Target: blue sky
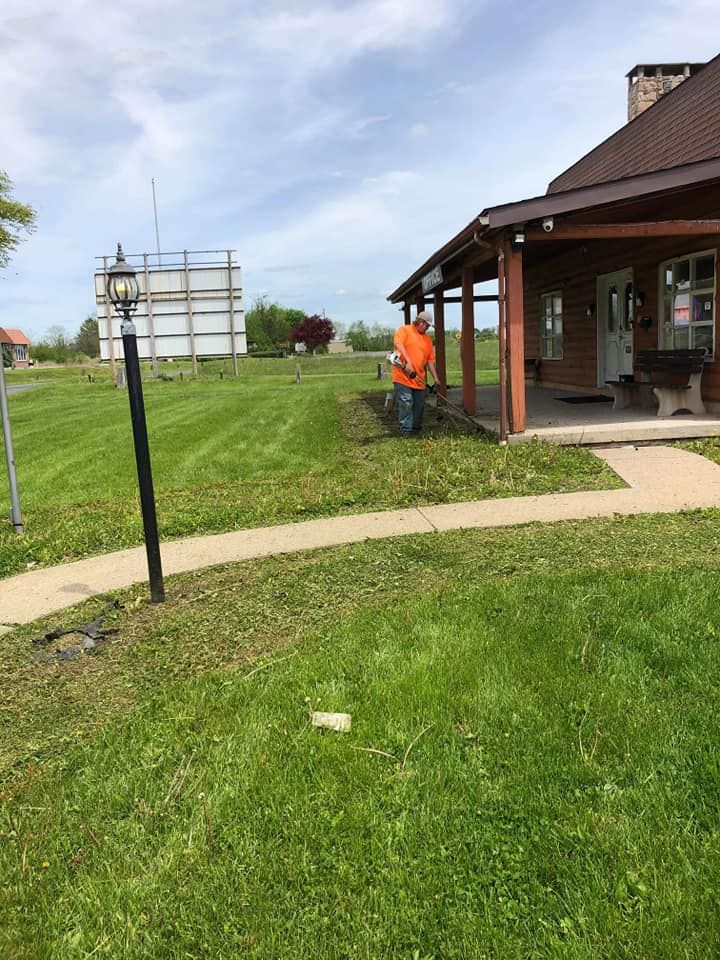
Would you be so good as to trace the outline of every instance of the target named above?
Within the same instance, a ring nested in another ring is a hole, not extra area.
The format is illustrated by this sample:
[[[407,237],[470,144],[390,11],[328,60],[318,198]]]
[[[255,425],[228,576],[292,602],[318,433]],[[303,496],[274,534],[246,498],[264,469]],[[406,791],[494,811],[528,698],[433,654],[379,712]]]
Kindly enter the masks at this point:
[[[394,326],[400,316],[385,295],[486,205],[544,193],[550,179],[626,121],[626,72],[638,62],[706,61],[719,52],[720,6],[716,0],[657,0],[652,4],[547,0],[344,0],[225,0],[101,3],[96,0],[4,0],[0,14],[0,165],[14,181],[16,197],[36,207],[39,227],[0,276],[0,325],[23,328],[34,340],[57,323],[73,334],[94,306],[92,279],[95,256],[112,253],[118,240],[132,253],[155,250],[151,179],[156,179],[162,249],[235,248],[243,271],[246,309],[260,294],[310,313],[322,311],[346,327],[355,320]],[[494,309],[487,306],[478,317],[479,326],[494,323]]]

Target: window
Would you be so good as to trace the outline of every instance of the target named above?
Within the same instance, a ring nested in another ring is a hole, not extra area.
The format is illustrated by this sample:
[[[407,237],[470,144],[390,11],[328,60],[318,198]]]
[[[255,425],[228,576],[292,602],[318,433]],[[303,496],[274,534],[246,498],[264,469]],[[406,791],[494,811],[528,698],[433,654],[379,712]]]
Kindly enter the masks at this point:
[[[25,345],[15,345],[15,359],[18,361],[25,361],[27,358],[26,349]]]
[[[541,329],[540,334],[542,359],[563,359],[563,330],[562,307],[562,294],[558,291],[541,295],[540,302],[540,315]]]
[[[715,289],[715,252],[703,252],[665,263],[661,267],[662,305],[661,346],[666,349],[697,349],[705,346],[711,358],[714,353],[715,329],[714,325],[715,307],[714,301]]]

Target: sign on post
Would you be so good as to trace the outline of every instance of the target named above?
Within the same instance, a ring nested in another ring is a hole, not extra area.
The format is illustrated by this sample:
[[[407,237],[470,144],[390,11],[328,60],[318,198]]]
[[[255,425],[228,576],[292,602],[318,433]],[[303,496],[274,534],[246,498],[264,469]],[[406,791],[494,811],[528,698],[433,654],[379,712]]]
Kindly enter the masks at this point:
[[[442,284],[443,280],[443,276],[441,266],[437,264],[433,269],[423,276],[421,281],[423,293],[426,294]]]

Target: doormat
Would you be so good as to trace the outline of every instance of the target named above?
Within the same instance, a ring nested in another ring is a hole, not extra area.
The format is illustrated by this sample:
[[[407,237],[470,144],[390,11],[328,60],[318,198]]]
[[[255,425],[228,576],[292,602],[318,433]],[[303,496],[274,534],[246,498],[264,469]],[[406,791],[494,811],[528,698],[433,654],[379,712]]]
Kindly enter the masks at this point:
[[[591,395],[583,395],[555,398],[554,399],[567,403],[574,404],[597,403],[612,402],[613,398],[602,395],[595,394]]]

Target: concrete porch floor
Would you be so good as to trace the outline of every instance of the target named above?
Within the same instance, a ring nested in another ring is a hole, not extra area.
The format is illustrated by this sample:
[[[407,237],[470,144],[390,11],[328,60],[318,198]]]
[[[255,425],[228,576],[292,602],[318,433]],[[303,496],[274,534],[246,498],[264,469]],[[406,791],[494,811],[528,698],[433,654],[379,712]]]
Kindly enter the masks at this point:
[[[592,390],[566,390],[528,384],[526,388],[527,428],[523,434],[509,435],[508,442],[512,444],[531,442],[536,439],[566,445],[586,445],[688,439],[720,436],[720,412],[709,412],[703,416],[679,413],[667,418],[658,418],[652,408],[630,408],[614,411],[612,402],[566,403],[560,398],[592,395]],[[476,422],[484,428],[499,435],[499,386],[481,386],[476,389],[477,403]],[[448,398],[452,403],[462,407],[461,388],[450,388]]]

